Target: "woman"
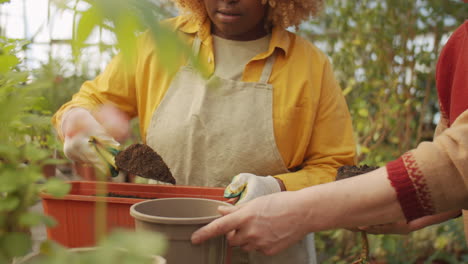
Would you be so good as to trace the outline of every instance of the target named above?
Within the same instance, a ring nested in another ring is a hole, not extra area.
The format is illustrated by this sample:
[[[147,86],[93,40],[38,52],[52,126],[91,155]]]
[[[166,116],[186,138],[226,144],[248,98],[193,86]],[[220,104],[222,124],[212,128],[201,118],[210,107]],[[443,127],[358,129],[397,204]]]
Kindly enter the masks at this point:
[[[358,228],[375,233],[405,233],[453,218],[460,214],[460,209],[468,209],[468,20],[452,34],[442,51],[437,64],[436,80],[442,117],[436,131],[433,142],[423,142],[415,149],[410,151],[383,167],[364,175],[301,190],[297,192],[287,192],[262,197],[244,205],[232,208],[221,208],[221,212],[226,215],[198,231],[192,237],[192,241],[197,244],[212,236],[227,233],[231,244],[248,246],[269,255],[276,254],[308,233],[337,228]],[[288,225],[292,222],[296,223],[294,229]],[[465,214],[465,233],[468,222]],[[325,199],[328,203],[319,203]]]
[[[113,60],[102,74],[92,81],[86,82],[72,100],[61,108],[55,116],[54,122],[65,137],[65,153],[72,159],[94,164],[104,172],[105,167],[89,146],[88,139],[91,135],[98,136],[111,144],[118,144],[90,112],[105,103],[111,103],[130,117],[139,117],[142,139],[163,157],[179,184],[203,186],[226,186],[235,175],[234,180],[225,193],[229,198],[242,194],[243,201],[282,190],[294,190],[335,180],[336,168],[345,164],[353,164],[355,152],[350,116],[344,98],[332,72],[332,68],[326,56],[310,43],[285,29],[290,26],[297,26],[300,22],[317,13],[322,4],[322,0],[308,1],[211,0],[176,1],[186,14],[163,22],[189,44],[207,72],[203,77],[184,60],[177,74],[168,71],[158,63],[153,40],[147,34],[141,35],[135,68],[126,67],[120,55]],[[308,263],[316,257],[308,254],[305,242],[301,241],[282,255],[271,258],[252,252],[248,257],[236,252],[233,263]],[[76,125],[88,119],[88,125]],[[253,249],[244,247],[248,252]]]

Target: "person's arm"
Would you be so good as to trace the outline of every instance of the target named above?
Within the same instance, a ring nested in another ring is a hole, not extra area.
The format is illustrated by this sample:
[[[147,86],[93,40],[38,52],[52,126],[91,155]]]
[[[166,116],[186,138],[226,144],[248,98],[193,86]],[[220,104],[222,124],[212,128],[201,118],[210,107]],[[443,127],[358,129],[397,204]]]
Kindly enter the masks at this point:
[[[336,176],[336,169],[344,165],[351,165],[355,164],[355,151],[356,145],[354,139],[351,119],[346,102],[340,87],[335,78],[332,67],[328,59],[324,59],[321,76],[321,85],[319,103],[315,120],[311,120],[311,131],[307,145],[301,169],[295,172],[288,173],[274,176],[284,183],[286,190],[292,191],[315,185],[321,184],[333,181]]]
[[[367,233],[374,234],[399,234],[404,235],[423,228],[450,220],[457,217],[461,216],[461,210],[454,210],[452,211],[444,212],[439,214],[422,217],[409,222],[405,220],[398,221],[393,223],[383,224],[374,225],[370,226],[359,227],[358,230],[366,231]]]
[[[53,115],[52,122],[57,131],[59,136],[63,139],[62,122],[63,117],[70,109],[77,108],[83,108],[91,112],[98,111],[103,104],[109,104],[114,106],[131,118],[135,116],[137,111],[136,109],[135,70],[135,65],[138,58],[137,51],[132,63],[124,58],[123,54],[119,54],[113,58],[102,73],[97,76],[94,80],[87,81],[83,84],[78,92]],[[143,35],[139,38],[138,47],[142,47],[148,36]]]
[[[193,243],[199,243],[211,237],[228,233],[229,244],[241,246],[247,250],[257,250],[269,255],[275,254],[302,238],[306,233],[338,228],[346,228],[392,222],[405,219],[396,197],[395,192],[388,180],[385,168],[381,168],[372,172],[359,176],[339,181],[315,186],[293,192],[283,192],[258,198],[244,205],[220,209],[221,213],[227,215],[214,221],[193,234],[192,239]]]
[[[109,63],[104,72],[91,81],[86,81],[72,99],[61,107],[52,118],[52,122],[64,144],[64,153],[67,158],[76,162],[85,163],[94,166],[100,174],[105,175],[112,174],[108,163],[97,150],[98,146],[118,148],[119,144],[116,140],[123,140],[128,136],[129,130],[128,120],[136,114],[135,81],[135,63],[131,63],[119,54]],[[137,56],[132,59],[137,62]]]
[[[468,110],[465,110],[455,121],[452,125],[435,138],[433,142],[423,142],[415,149],[408,152],[398,159],[387,164],[387,169],[392,185],[396,191],[407,221],[411,221],[424,216],[457,209],[468,209]]]

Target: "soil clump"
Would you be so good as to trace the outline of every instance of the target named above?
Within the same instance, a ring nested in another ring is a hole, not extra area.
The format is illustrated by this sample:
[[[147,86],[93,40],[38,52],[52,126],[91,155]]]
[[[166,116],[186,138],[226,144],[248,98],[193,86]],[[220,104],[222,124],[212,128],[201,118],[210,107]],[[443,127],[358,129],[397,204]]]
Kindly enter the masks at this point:
[[[337,173],[336,180],[340,180],[348,178],[359,175],[364,174],[377,169],[380,167],[376,166],[369,166],[367,165],[357,166],[346,165],[339,168],[338,167]]]
[[[116,166],[121,170],[142,177],[172,184],[176,184],[176,181],[167,165],[163,160],[161,156],[150,147],[144,144],[132,144],[124,150],[119,153],[115,158]]]

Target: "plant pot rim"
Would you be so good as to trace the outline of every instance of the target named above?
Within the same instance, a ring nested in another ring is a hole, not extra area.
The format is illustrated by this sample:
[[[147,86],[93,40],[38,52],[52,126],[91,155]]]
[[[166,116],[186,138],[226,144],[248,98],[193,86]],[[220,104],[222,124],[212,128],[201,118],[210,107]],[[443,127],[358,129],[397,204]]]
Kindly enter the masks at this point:
[[[148,203],[163,203],[170,200],[189,201],[204,201],[215,204],[219,206],[233,206],[233,205],[223,201],[201,198],[182,198],[159,198],[159,199],[143,201],[132,205],[130,208],[130,215],[134,218],[141,221],[162,224],[190,225],[195,224],[206,224],[222,216],[219,214],[207,216],[195,217],[182,217],[184,218],[176,217],[171,217],[159,216],[151,215],[139,212],[137,208],[142,205]]]
[[[42,199],[51,200],[62,200],[85,201],[94,202],[99,201],[103,201],[115,203],[130,204],[134,204],[139,202],[143,199],[147,200],[151,198],[137,198],[115,197],[105,196],[107,197],[99,197],[94,194],[91,194],[91,190],[94,190],[100,186],[105,186],[116,193],[120,193],[124,190],[126,194],[152,197],[150,194],[157,196],[152,199],[164,199],[167,194],[190,198],[201,196],[209,199],[218,200],[222,199],[227,201],[227,199],[223,199],[222,193],[224,189],[217,187],[190,186],[180,185],[162,185],[110,182],[82,181],[65,181],[72,186],[71,192],[63,197],[55,197],[45,192],[40,192],[39,194]],[[84,193],[74,193],[73,188],[81,191],[86,190]],[[114,188],[118,188],[118,190],[114,190]]]

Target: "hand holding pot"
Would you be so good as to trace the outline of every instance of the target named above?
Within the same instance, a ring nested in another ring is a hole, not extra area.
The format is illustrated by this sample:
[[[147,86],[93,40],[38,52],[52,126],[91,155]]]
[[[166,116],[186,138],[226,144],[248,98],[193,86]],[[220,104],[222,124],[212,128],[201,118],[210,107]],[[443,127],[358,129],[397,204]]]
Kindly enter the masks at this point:
[[[196,244],[203,242],[209,238],[224,234],[227,234],[230,245],[238,246],[247,251],[259,251],[266,255],[274,255],[299,240],[308,233],[304,221],[306,213],[303,206],[297,203],[297,199],[294,192],[282,192],[257,198],[250,202],[232,207],[220,207],[218,211],[225,216],[215,220],[211,223],[195,232],[192,236],[192,242]]]
[[[241,204],[247,202],[256,198],[262,196],[282,191],[282,189],[279,180],[271,176],[257,176],[253,174],[247,173],[242,173],[235,176],[230,184],[225,188],[224,197],[227,198],[236,198],[238,199],[236,204]]]
[[[122,137],[124,136],[125,124],[128,129],[128,122],[124,119],[112,115],[112,110],[105,108],[99,112],[98,116],[115,122],[106,122],[106,127],[100,124],[89,111],[83,108],[73,108],[64,114],[62,121],[62,130],[64,137],[64,153],[68,158],[77,162],[86,163],[92,165],[103,175],[110,175],[110,169],[109,164],[113,163],[112,158],[106,149],[117,149],[120,145],[110,133]],[[112,127],[120,127],[119,130],[112,129]],[[120,126],[116,123],[121,123]]]

